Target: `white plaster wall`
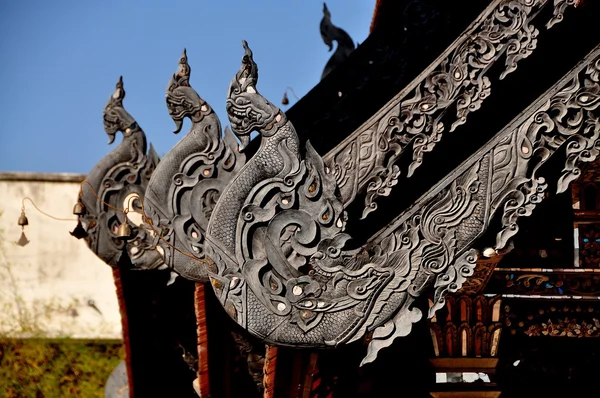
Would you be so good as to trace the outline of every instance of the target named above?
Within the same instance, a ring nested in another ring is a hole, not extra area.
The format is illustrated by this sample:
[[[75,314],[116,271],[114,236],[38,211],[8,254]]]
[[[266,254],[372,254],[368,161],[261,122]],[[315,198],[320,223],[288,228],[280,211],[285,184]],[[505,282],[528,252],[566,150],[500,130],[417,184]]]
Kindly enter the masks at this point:
[[[0,173],[0,336],[29,337],[57,337],[122,339],[120,317],[111,268],[94,255],[87,247],[84,241],[75,239],[69,233],[76,225],[75,216],[71,213],[79,191],[79,182],[86,176],[80,175],[54,175],[15,173]],[[25,227],[25,233],[30,242],[24,248],[15,244],[22,232],[17,223],[21,210],[21,202],[23,197],[30,197],[40,209],[56,217],[74,219],[70,221],[57,221],[40,214],[29,202],[25,202],[29,226]],[[99,312],[87,303],[92,299]]]

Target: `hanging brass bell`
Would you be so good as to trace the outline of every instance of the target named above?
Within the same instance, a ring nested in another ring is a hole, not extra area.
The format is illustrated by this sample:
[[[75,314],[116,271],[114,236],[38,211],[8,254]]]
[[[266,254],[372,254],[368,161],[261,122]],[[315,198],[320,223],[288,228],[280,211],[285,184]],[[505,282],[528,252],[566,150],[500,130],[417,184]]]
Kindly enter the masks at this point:
[[[131,236],[132,232],[131,229],[126,220],[118,227],[117,234],[117,238],[121,240],[128,240]]]
[[[86,209],[84,205],[81,201],[78,200],[74,206],[73,210],[73,214],[76,215],[81,216],[85,214]]]
[[[16,243],[19,246],[23,247],[27,245],[30,242],[25,235],[24,231],[23,231],[18,241],[14,243]]]
[[[287,92],[284,92],[284,95],[282,100],[282,104],[286,106],[289,104],[289,100],[287,94]]]
[[[28,220],[26,216],[24,211],[22,211],[20,216],[18,220],[18,225],[22,227],[29,225]]]

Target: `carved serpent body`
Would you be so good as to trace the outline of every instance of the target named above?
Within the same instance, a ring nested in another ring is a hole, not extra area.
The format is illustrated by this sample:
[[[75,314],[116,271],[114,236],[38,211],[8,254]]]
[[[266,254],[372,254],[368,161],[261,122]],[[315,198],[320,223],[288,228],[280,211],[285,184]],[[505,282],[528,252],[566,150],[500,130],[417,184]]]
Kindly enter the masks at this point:
[[[207,229],[207,251],[216,264],[217,273],[210,273],[213,289],[227,311],[239,324],[264,341],[282,345],[322,347],[333,346],[350,340],[367,319],[378,295],[386,285],[399,278],[406,279],[410,267],[405,263],[379,264],[367,261],[368,257],[356,257],[357,252],[342,252],[342,248],[349,236],[342,233],[346,216],[341,202],[337,196],[334,177],[326,172],[321,158],[308,143],[306,159],[301,161],[298,149],[298,138],[293,127],[280,111],[255,91],[258,72],[250,51],[244,42],[246,53],[240,70],[232,82],[228,102],[228,113],[234,132],[240,136],[247,135],[254,128],[263,136],[260,149],[225,189],[213,213]]]
[[[131,211],[141,211],[141,204],[138,199],[143,197],[150,177],[158,162],[158,158],[152,146],[146,155],[147,145],[145,133],[123,107],[122,101],[126,95],[121,77],[104,110],[104,126],[109,138],[109,144],[113,142],[117,131],[122,131],[124,140],[111,152],[97,163],[88,175],[81,188],[79,201],[84,205],[85,212],[78,216],[79,220],[78,227],[71,233],[78,238],[84,238],[88,246],[98,257],[111,266],[116,266],[125,250],[130,259],[136,263],[139,268],[148,269],[157,268],[163,264],[162,257],[154,248],[151,237],[146,229],[131,223],[119,209],[126,208]],[[132,238],[127,243],[117,238],[117,227],[125,221],[132,227]]]
[[[595,160],[599,154],[600,122],[596,112],[599,106],[600,45],[570,72],[476,152],[424,194],[357,251],[343,250],[349,236],[343,233],[346,218],[335,181],[309,143],[303,161],[292,145],[285,145],[290,139],[280,140],[274,158],[283,157],[291,164],[282,172],[259,181],[263,169],[269,170],[267,151],[275,151],[274,146],[263,145],[282,131],[287,134],[295,132],[288,121],[275,117],[281,113],[256,92],[257,70],[248,48],[240,70],[233,81],[228,101],[233,131],[239,135],[247,135],[254,128],[261,134],[263,141],[255,162],[249,162],[236,178],[245,189],[236,189],[233,182],[223,193],[222,200],[226,207],[212,214],[207,235],[207,251],[216,264],[217,272],[209,274],[215,293],[231,317],[243,327],[265,341],[280,345],[326,347],[355,341],[369,332],[374,332],[363,364],[374,360],[379,350],[390,345],[395,338],[407,335],[423,314],[412,304],[430,287],[434,288],[433,304],[428,311],[430,315],[443,306],[447,292],[456,292],[474,271],[478,252],[472,245],[484,233],[495,213],[501,216],[502,230],[496,234],[495,250],[502,250],[518,231],[517,218],[529,215],[544,196],[548,184],[540,172],[542,165],[558,150],[566,150],[565,165],[557,184],[559,193],[566,190],[570,181],[581,175],[580,164]],[[227,233],[212,234],[212,225]],[[273,121],[286,122],[278,127]]]
[[[225,139],[221,138],[221,126],[218,118],[208,103],[203,100],[189,84],[191,71],[185,50],[179,62],[179,69],[170,79],[167,89],[166,100],[169,113],[177,125],[176,133],[180,132],[184,118],[189,117],[192,122],[191,130],[164,158],[150,180],[146,194],[145,211],[155,228],[161,232],[163,240],[156,241],[165,255],[165,262],[180,275],[195,281],[207,282],[207,272],[204,266],[192,257],[182,254],[182,251],[202,260],[204,256],[204,239],[205,229],[214,207],[222,191],[245,162],[245,156],[238,151],[236,142],[231,133],[226,129]]]

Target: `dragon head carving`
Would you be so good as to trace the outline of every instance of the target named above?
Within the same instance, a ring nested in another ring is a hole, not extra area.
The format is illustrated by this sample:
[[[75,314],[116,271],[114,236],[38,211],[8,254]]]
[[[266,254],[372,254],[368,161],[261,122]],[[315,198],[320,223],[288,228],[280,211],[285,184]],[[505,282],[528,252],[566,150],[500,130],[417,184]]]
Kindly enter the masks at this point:
[[[185,48],[179,62],[179,67],[177,71],[171,78],[168,84],[166,94],[166,101],[169,114],[176,125],[175,135],[181,131],[185,117],[189,117],[195,124],[199,122],[212,112],[210,105],[200,97],[194,89],[190,85],[189,81],[191,73],[191,69],[188,60]]]
[[[242,149],[250,142],[250,133],[254,131],[258,132],[263,136],[270,136],[274,134],[279,126],[285,124],[285,116],[281,110],[270,102],[257,91],[256,87],[258,80],[258,67],[254,61],[252,52],[248,46],[246,40],[242,42],[245,51],[240,68],[231,82],[229,89],[226,108],[232,130],[238,137],[242,144]]]
[[[78,214],[78,226],[71,234],[77,238],[84,238],[88,246],[98,257],[111,266],[118,266],[124,252],[139,269],[155,268],[163,264],[162,256],[155,248],[153,233],[142,224],[141,210],[144,193],[151,174],[158,163],[158,157],[152,146],[146,155],[147,146],[145,134],[133,118],[124,108],[122,102],[125,96],[122,76],[104,109],[104,128],[109,137],[109,144],[113,142],[117,131],[122,131],[124,140],[110,153],[98,162],[82,183],[79,200],[85,210]],[[126,242],[117,235],[118,227],[126,222],[131,229],[131,236]],[[127,217],[123,209],[128,211]]]

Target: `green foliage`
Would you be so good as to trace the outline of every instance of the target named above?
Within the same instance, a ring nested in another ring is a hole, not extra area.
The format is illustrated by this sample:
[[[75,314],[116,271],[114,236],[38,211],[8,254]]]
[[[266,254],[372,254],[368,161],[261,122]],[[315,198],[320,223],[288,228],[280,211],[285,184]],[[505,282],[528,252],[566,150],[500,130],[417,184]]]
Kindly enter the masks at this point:
[[[27,302],[22,296],[19,290],[18,272],[8,260],[4,250],[7,243],[0,228],[0,282],[0,311],[3,315],[0,325],[0,397],[11,398],[46,398],[81,397],[85,398],[104,397],[104,387],[110,374],[124,356],[121,340],[85,340],[71,339],[63,332],[76,314],[82,303],[75,299],[68,301],[54,297]],[[54,333],[48,332],[50,323]]]
[[[122,341],[102,340],[96,341],[68,339],[57,340],[41,339],[4,339],[0,340],[0,396],[3,392],[5,398],[28,397],[38,398],[87,397],[103,397],[104,386],[110,374],[123,357]]]

